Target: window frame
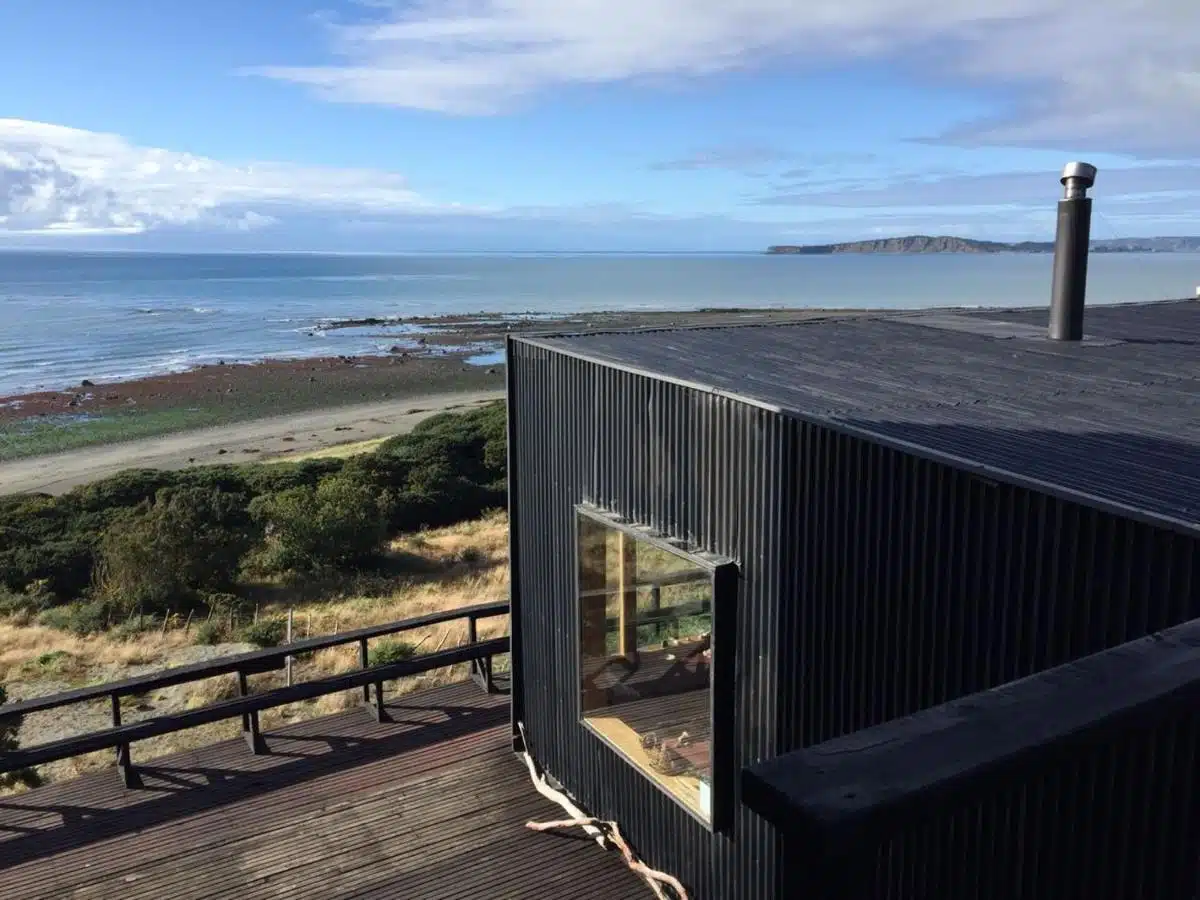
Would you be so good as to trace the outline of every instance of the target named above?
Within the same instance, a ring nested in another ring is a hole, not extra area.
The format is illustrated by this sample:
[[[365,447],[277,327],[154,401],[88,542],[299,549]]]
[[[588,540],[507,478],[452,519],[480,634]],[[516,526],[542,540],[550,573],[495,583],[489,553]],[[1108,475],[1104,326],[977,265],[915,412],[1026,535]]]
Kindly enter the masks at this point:
[[[572,553],[574,572],[574,590],[572,598],[573,695],[576,721],[593,737],[614,753],[643,779],[711,833],[728,832],[732,826],[736,801],[737,773],[735,755],[737,737],[735,701],[737,674],[737,602],[739,571],[737,564],[730,558],[708,553],[590,503],[581,503],[574,506]],[[712,590],[712,608],[709,721],[711,740],[711,797],[709,819],[705,819],[647,771],[586,719],[581,688],[583,650],[579,524],[581,517],[684,559],[709,573]]]

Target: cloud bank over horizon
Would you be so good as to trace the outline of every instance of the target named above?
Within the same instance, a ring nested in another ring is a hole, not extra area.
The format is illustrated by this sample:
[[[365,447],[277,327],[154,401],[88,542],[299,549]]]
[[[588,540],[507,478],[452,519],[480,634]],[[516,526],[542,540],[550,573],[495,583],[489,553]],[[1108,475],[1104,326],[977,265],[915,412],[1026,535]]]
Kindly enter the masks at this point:
[[[454,208],[438,208],[415,193],[403,177],[392,173],[344,168],[326,168],[280,163],[235,164],[168,149],[137,146],[120,136],[50,124],[0,118],[0,231],[14,234],[133,235],[160,228],[185,226],[242,232],[269,227],[294,210],[388,214],[452,212]]]
[[[1004,240],[1045,239],[1053,232],[1055,172],[1020,171],[977,173],[954,169],[939,172],[884,167],[870,154],[805,153],[748,144],[713,147],[644,167],[662,178],[692,178],[726,170],[745,177],[749,188],[733,208],[716,213],[675,213],[641,202],[599,202],[570,205],[517,205],[486,207],[428,199],[399,173],[370,169],[308,166],[282,162],[234,163],[176,150],[141,146],[119,135],[15,119],[0,119],[0,245],[18,246],[100,247],[393,252],[495,250],[738,250],[786,242],[822,242],[911,233],[939,233]],[[1102,200],[1093,232],[1099,237],[1193,233],[1200,208],[1200,163],[1164,162],[1102,167],[1095,195]]]

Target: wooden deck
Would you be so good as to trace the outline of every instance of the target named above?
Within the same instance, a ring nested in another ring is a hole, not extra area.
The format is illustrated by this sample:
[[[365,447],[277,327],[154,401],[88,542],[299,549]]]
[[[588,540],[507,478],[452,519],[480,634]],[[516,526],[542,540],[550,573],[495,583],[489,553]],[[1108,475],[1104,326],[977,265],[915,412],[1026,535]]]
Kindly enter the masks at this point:
[[[652,895],[618,858],[577,833],[534,833],[523,827],[527,819],[561,819],[562,811],[534,791],[526,769],[510,752],[507,696],[486,694],[470,683],[398,697],[387,705],[394,722],[377,725],[363,709],[292,725],[266,736],[271,755],[252,757],[243,741],[231,741],[140,765],[144,789],[124,790],[114,771],[104,771],[0,801],[0,898],[57,898],[142,900],[220,898],[289,900],[507,898],[642,898]]]

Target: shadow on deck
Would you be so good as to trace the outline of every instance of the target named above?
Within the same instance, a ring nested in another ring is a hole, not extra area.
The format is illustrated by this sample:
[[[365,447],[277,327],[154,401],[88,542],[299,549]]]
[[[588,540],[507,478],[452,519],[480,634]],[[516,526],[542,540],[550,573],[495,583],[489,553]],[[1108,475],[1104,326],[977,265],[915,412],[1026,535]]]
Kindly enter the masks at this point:
[[[154,900],[161,898],[426,898],[507,897],[641,898],[649,890],[614,856],[578,834],[533,833],[523,827],[527,819],[561,819],[562,811],[536,793],[522,764],[510,753],[508,697],[484,694],[472,683],[403,695],[387,705],[394,722],[378,724],[362,709],[291,725],[267,735],[270,755],[251,756],[242,741],[234,740],[138,765],[145,788],[126,791],[113,771],[104,771],[0,800],[0,896],[36,900],[67,897]]]

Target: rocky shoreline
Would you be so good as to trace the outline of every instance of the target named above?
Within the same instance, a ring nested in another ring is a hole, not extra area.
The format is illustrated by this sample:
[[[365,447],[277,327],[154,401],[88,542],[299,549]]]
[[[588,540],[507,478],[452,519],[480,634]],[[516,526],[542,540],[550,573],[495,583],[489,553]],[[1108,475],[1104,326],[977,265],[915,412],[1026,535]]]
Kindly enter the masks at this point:
[[[382,329],[377,335],[397,338],[386,355],[344,356],[207,364],[185,371],[116,382],[85,379],[75,388],[0,397],[0,427],[26,423],[86,425],[92,418],[169,410],[203,412],[220,421],[444,392],[503,388],[503,341],[508,334],[735,323],[802,321],[838,314],[828,310],[797,310],[709,309],[690,312],[608,312],[562,316],[473,314],[443,317],[373,318],[331,321],[322,328]]]

